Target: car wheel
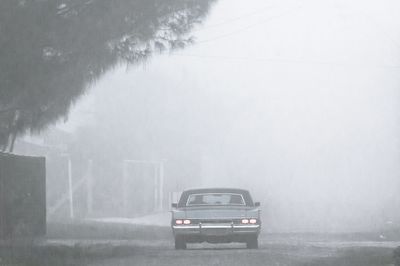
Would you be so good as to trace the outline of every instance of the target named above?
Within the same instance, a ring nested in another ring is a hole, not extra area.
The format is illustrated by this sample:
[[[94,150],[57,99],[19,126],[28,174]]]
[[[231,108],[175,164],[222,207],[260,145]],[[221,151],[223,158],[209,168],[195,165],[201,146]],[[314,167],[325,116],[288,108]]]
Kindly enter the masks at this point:
[[[258,239],[256,235],[255,237],[251,237],[247,240],[246,245],[248,249],[258,249]]]
[[[175,237],[175,249],[179,250],[183,250],[187,248],[187,245],[185,239],[181,237]]]

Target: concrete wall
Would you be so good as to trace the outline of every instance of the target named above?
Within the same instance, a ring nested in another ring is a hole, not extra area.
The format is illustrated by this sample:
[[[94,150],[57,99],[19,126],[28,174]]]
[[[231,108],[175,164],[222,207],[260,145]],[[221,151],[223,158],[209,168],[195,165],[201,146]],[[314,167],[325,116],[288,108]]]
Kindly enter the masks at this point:
[[[0,239],[34,237],[45,235],[46,231],[46,173],[45,158],[39,157],[34,157],[18,156],[0,153]]]

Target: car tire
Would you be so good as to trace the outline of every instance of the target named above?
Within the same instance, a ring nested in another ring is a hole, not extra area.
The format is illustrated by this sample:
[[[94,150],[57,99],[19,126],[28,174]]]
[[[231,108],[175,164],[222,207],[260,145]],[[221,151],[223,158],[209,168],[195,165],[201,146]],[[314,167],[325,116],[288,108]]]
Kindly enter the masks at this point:
[[[185,239],[181,237],[175,237],[175,249],[178,250],[183,250],[187,248],[187,245]]]
[[[246,247],[249,249],[258,249],[258,237],[256,236],[254,237],[250,237],[246,242]]]

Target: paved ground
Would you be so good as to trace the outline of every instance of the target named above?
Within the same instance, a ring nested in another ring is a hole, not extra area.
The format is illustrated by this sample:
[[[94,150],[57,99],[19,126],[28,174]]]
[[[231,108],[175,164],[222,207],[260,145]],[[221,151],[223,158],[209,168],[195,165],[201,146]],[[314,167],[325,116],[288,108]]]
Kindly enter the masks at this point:
[[[286,237],[267,235],[263,235],[260,240],[260,248],[257,250],[249,250],[245,249],[243,244],[226,244],[222,245],[202,244],[193,244],[188,246],[188,250],[178,251],[174,250],[172,241],[161,241],[136,243],[131,243],[136,246],[134,253],[126,257],[107,259],[90,262],[88,265],[95,266],[104,266],[147,265],[151,266],[162,265],[180,265],[184,266],[209,265],[228,265],[232,266],[241,265],[255,265],[288,266],[296,265],[303,266],[309,265],[316,266],[329,265],[344,266],[348,265],[355,266],[384,266],[393,265],[392,254],[393,248],[400,244],[395,242],[349,242],[333,241],[317,239],[304,239],[296,237]]]
[[[385,266],[393,265],[393,251],[400,243],[389,241],[384,242],[335,240],[316,235],[275,235],[267,234],[260,237],[260,248],[256,250],[246,250],[243,244],[226,244],[222,245],[202,244],[189,244],[188,250],[174,251],[172,236],[151,239],[101,240],[58,240],[54,239],[45,241],[26,252],[19,250],[4,250],[0,257],[0,266],[65,266],[104,266],[147,265],[151,266],[164,265],[192,266],[201,265],[227,265],[231,266],[240,265],[293,266]],[[10,253],[14,253],[14,257],[9,257]],[[150,230],[146,226],[145,230]]]
[[[400,241],[387,241],[398,239],[398,237],[382,237],[381,233],[327,235],[319,234],[261,234],[260,239],[260,248],[256,250],[246,250],[244,244],[225,244],[221,245],[205,244],[188,244],[188,250],[175,251],[171,231],[164,220],[169,220],[168,216],[164,214],[156,214],[156,216],[137,219],[112,219],[48,225],[48,237],[26,247],[15,245],[7,247],[6,243],[0,244],[0,266],[107,266],[144,265],[148,266],[169,265],[185,266],[208,265],[230,265],[307,266],[394,266],[393,252],[395,247],[400,246]],[[154,224],[155,219],[162,225]],[[153,220],[153,226],[148,221]]]

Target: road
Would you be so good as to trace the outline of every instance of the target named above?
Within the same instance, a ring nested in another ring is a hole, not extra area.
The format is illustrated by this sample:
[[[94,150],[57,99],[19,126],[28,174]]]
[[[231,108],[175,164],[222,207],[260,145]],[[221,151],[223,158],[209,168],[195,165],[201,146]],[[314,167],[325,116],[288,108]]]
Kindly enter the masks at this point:
[[[105,266],[146,265],[150,266],[165,265],[189,266],[204,265],[228,265],[232,266],[241,265],[293,266],[320,266],[325,265],[348,266],[386,266],[393,265],[393,248],[400,244],[396,242],[349,241],[331,240],[318,236],[304,237],[305,236],[275,235],[262,235],[260,238],[260,248],[257,250],[247,250],[243,244],[225,244],[221,245],[203,244],[194,244],[188,245],[188,249],[178,251],[174,250],[172,240],[160,239],[153,241],[131,242],[130,245],[134,245],[133,252],[126,256],[92,261],[87,265],[94,266]]]
[[[114,224],[105,226],[104,224],[90,224],[73,227],[69,226],[64,230],[58,226],[59,231],[63,231],[64,237],[50,233],[48,238],[39,241],[32,246],[15,246],[7,247],[4,242],[0,250],[0,266],[40,266],[127,266],[144,265],[148,266],[167,265],[187,266],[206,265],[230,265],[305,266],[394,266],[394,261],[393,255],[395,247],[400,246],[400,241],[388,241],[375,234],[337,234],[333,235],[315,234],[261,234],[259,239],[260,245],[258,250],[247,250],[244,244],[189,244],[187,250],[175,250],[170,227],[140,226],[119,227]]]

